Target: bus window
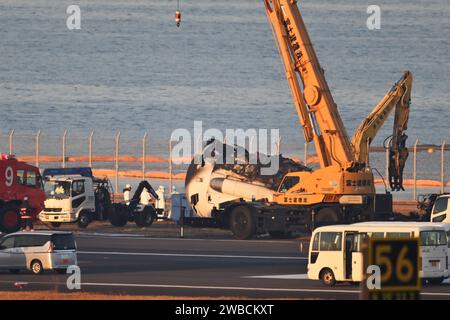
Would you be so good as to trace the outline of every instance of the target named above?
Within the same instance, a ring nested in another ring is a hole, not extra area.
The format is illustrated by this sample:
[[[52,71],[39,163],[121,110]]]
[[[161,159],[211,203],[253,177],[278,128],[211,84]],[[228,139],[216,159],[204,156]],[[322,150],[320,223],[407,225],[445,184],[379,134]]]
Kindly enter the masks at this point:
[[[386,235],[387,238],[408,238],[412,235],[408,232],[387,232]]]
[[[355,236],[355,241],[354,248],[356,252],[362,252],[362,244],[367,242],[368,240],[368,234],[366,233],[358,233],[356,238]]]
[[[450,247],[450,230],[448,231],[447,231],[446,235],[447,233],[447,242],[449,249]]]
[[[373,232],[371,236],[371,237],[376,239],[380,239],[384,238],[384,232]]]
[[[312,251],[318,251],[319,249],[319,238],[320,234],[319,232],[315,234],[312,246]]]
[[[447,236],[445,232],[446,231],[421,231],[420,236],[421,246],[436,246],[447,245]]]
[[[320,251],[341,251],[342,249],[342,233],[340,232],[321,232],[320,241]]]

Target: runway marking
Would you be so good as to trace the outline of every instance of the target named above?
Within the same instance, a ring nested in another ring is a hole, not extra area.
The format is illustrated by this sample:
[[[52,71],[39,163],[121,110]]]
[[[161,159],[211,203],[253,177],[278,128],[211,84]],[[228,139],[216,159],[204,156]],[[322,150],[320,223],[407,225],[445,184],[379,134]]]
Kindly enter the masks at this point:
[[[163,253],[141,252],[115,252],[85,251],[78,251],[78,254],[108,255],[124,255],[147,256],[156,256],[189,257],[193,257],[216,258],[231,258],[254,259],[272,259],[295,260],[307,260],[307,257],[300,257],[278,256],[262,256],[250,255],[252,256],[246,255],[247,256],[241,255],[225,255],[203,254],[192,254],[170,253]]]
[[[269,288],[247,287],[217,286],[205,286],[183,285],[159,284],[143,284],[121,283],[108,283],[86,282],[80,284],[83,286],[116,287],[124,287],[147,288],[165,288],[188,289],[220,290],[229,291],[229,290],[244,291],[274,292],[286,292],[309,293],[334,293],[355,294],[359,294],[360,290],[332,289],[317,289],[295,288]],[[33,281],[29,281],[28,284],[55,285],[66,285],[66,282],[53,282]],[[450,293],[442,292],[444,293],[434,292],[421,292],[421,295],[428,296],[446,296],[450,297]],[[0,281],[0,283],[12,283],[12,281]]]
[[[242,277],[242,278],[269,279],[277,279],[296,280],[308,280],[308,278],[307,274],[287,274],[283,275],[264,275],[250,276],[246,276]]]
[[[75,232],[76,236],[81,238],[85,237],[86,238],[92,237],[107,238],[127,239],[140,240],[159,240],[182,241],[204,241],[206,240],[210,242],[229,242],[262,243],[260,242],[269,243],[279,244],[290,243],[296,243],[300,240],[274,240],[266,239],[248,240],[226,239],[221,239],[199,238],[180,238],[158,237],[150,237],[145,235],[131,234],[124,234],[104,233],[100,233],[92,232],[94,233],[82,232]]]

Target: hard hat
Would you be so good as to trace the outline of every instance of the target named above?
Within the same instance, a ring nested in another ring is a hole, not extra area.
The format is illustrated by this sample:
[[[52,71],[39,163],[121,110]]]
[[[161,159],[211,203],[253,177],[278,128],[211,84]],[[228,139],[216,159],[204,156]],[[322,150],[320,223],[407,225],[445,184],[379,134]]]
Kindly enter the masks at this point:
[[[22,199],[25,201],[29,200],[28,199],[28,197],[26,196]]]
[[[126,184],[125,188],[130,189],[131,189],[131,185],[130,184]]]

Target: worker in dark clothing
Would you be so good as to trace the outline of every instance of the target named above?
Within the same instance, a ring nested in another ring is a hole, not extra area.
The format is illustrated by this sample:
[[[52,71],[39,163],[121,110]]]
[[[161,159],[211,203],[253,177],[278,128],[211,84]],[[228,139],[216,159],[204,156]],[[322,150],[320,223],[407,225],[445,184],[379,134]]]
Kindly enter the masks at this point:
[[[33,231],[33,219],[31,215],[31,209],[28,201],[28,197],[24,197],[24,198],[20,207],[20,216],[22,223],[22,230],[25,231]]]

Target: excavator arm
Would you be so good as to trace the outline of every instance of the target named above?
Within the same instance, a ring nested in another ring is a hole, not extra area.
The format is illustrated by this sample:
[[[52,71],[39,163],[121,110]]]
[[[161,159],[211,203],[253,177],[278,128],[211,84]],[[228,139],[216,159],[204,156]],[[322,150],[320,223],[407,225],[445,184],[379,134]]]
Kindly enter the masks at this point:
[[[392,135],[385,141],[389,141],[386,146],[389,150],[389,183],[392,190],[397,191],[404,190],[403,185],[403,169],[408,155],[408,151],[405,144],[407,137],[405,133],[407,126],[409,115],[413,77],[411,71],[406,71],[401,79],[395,84],[361,124],[355,132],[352,139],[352,143],[354,147],[356,160],[361,163],[369,163],[369,148],[376,135],[387,119],[392,110],[395,108],[395,115]]]

